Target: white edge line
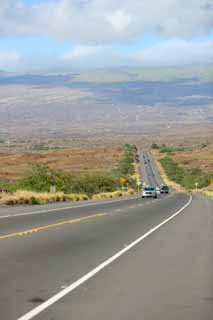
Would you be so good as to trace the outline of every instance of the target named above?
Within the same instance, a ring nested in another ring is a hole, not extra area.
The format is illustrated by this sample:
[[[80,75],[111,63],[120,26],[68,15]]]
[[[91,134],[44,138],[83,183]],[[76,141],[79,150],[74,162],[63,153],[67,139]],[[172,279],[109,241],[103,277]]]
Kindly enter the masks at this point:
[[[15,214],[0,216],[0,219],[17,217],[22,216],[32,215],[37,214],[48,213],[60,210],[67,210],[72,209],[85,207],[92,206],[100,205],[104,204],[113,203],[124,201],[133,200],[138,198],[138,196],[133,197],[114,200],[107,201],[101,202],[89,203],[75,206],[66,207],[62,207],[51,209],[44,210],[38,211]]]
[[[159,224],[155,227],[151,229],[146,233],[117,253],[102,263],[85,275],[76,281],[66,288],[56,294],[40,305],[19,318],[16,320],[30,320],[64,297],[73,291],[91,278],[93,277],[99,272],[116,260],[121,256],[138,244],[150,235],[163,226],[173,219],[178,215],[191,204],[192,200],[192,196],[190,194],[190,198],[189,200],[182,208],[165,220]]]

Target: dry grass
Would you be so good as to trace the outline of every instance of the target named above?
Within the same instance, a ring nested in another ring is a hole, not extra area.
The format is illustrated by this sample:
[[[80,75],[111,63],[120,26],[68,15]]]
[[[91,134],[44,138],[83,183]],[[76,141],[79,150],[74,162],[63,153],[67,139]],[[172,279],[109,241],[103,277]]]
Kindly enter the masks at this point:
[[[115,198],[119,197],[132,195],[136,194],[135,190],[131,189],[127,190],[129,191],[119,191],[111,192],[101,193],[93,195],[93,198],[92,199],[94,200],[106,198]]]
[[[20,190],[11,195],[5,194],[1,195],[0,202],[2,204],[12,205],[23,204],[44,204],[56,202],[60,202],[69,201],[73,202],[87,200],[89,199],[87,195],[85,194],[64,194],[63,192],[53,193],[39,193],[27,191],[22,191]]]
[[[85,194],[64,194],[63,192],[51,193],[40,193],[28,191],[20,190],[12,194],[1,194],[0,199],[0,204],[13,205],[19,205],[23,204],[34,205],[38,204],[39,205],[58,202],[71,202],[84,201],[89,200],[89,197]],[[97,194],[92,197],[93,200],[109,198],[113,198],[132,195],[136,193],[135,192],[132,188],[127,191],[118,191],[105,193],[101,193]]]
[[[19,179],[25,176],[34,164],[44,164],[49,166],[52,168],[59,168],[64,170],[68,173],[75,175],[83,174],[106,173],[110,171],[122,157],[122,150],[118,146],[112,145],[106,146],[90,145],[86,145],[68,149],[26,153],[10,153],[2,152],[0,155],[0,179],[5,178],[11,180]]]
[[[189,150],[178,152],[173,156],[172,155],[173,160],[177,162],[182,166],[186,168],[200,168],[203,172],[208,173],[212,173],[213,171],[213,143],[209,143],[206,147],[193,147]]]
[[[202,194],[209,197],[213,197],[213,190],[206,190],[202,191]]]
[[[197,168],[201,169],[204,173],[213,174],[213,143],[208,143],[204,148],[202,143],[196,146],[192,146],[183,151],[178,151],[173,155],[169,156],[182,167],[190,169],[191,168]],[[160,162],[158,161],[166,155],[162,154],[157,151],[152,151],[154,156],[157,161],[158,168],[166,184],[178,191],[184,191],[184,188],[172,181],[168,179]],[[209,188],[197,190],[200,193],[207,196],[213,196],[213,191],[211,187],[207,187]],[[177,147],[177,144],[172,146]],[[192,190],[195,192],[196,190]]]

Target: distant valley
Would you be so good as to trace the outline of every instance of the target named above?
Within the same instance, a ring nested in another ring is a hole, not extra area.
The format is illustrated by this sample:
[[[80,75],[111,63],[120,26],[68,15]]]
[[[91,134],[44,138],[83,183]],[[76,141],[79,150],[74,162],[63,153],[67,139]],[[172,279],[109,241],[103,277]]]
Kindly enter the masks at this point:
[[[211,65],[204,68],[198,67],[179,68],[143,69],[94,70],[71,73],[61,73],[57,72],[34,74],[12,74],[0,73],[0,141],[44,141],[50,139],[57,139],[75,141],[83,140],[88,141],[92,140],[96,141],[104,139],[113,140],[121,140],[125,137],[129,139],[149,136],[148,132],[152,130],[152,135],[175,135],[178,130],[184,130],[190,134],[197,131],[205,135],[205,131],[211,131],[213,120],[213,69]]]

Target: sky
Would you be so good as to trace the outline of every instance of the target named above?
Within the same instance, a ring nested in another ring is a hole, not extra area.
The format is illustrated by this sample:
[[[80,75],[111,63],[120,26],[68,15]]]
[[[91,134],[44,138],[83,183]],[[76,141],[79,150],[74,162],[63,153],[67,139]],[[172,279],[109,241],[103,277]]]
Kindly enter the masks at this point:
[[[165,66],[174,66],[192,64],[208,64],[213,62],[213,0],[98,0],[0,0],[0,70],[12,71],[53,70],[75,70],[83,68],[96,68],[130,66],[152,67]]]

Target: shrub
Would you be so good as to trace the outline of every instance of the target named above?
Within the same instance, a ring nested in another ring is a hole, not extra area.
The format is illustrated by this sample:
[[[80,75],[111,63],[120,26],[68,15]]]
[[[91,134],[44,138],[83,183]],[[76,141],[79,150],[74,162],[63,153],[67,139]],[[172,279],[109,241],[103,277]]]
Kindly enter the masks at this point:
[[[176,150],[174,148],[166,146],[167,145],[162,145],[160,148],[160,153],[174,153]]]
[[[38,192],[49,192],[51,187],[51,186],[55,186],[57,192],[63,192],[68,194],[73,193],[81,193],[86,194],[90,196],[93,194],[101,192],[110,192],[114,191],[119,188],[119,183],[118,178],[114,176],[104,175],[87,175],[76,177],[67,174],[61,170],[52,169],[45,165],[38,165],[33,167],[31,172],[29,176],[22,180],[17,183],[16,189],[20,189]]]
[[[160,160],[161,164],[163,167],[167,176],[172,180],[179,184],[183,187],[189,190],[191,190],[195,189],[197,182],[197,187],[199,188],[203,188],[208,186],[210,182],[211,178],[211,176],[202,172],[203,171],[198,168],[194,168],[188,169],[180,167],[177,163],[170,158],[166,157]]]
[[[124,150],[123,158],[119,161],[117,166],[114,171],[114,172],[116,175],[125,176],[129,176],[133,175],[135,171],[134,166],[134,162],[137,151],[137,147],[134,145],[129,144],[125,144],[124,146],[123,144],[123,152]]]
[[[80,193],[85,193],[90,196],[101,192],[111,192],[115,191],[118,187],[119,181],[114,176],[100,175],[84,175],[86,176],[81,176],[75,179],[73,187],[72,185],[73,191]]]
[[[0,181],[0,188],[5,189],[13,193],[15,192],[15,195],[7,198],[7,202],[15,203],[17,198],[19,203],[43,204],[51,202],[87,200],[95,194],[105,194],[114,192],[120,188],[120,183],[119,179],[121,175],[126,177],[126,180],[129,187],[137,189],[136,180],[132,176],[135,171],[134,164],[135,154],[137,151],[137,147],[133,145],[127,144],[123,146],[124,154],[116,169],[111,175],[96,175],[72,176],[61,170],[51,168],[46,165],[41,164],[33,166],[31,171],[28,176],[14,183],[4,181]],[[56,189],[56,193],[50,193],[50,190],[53,185]],[[16,192],[18,190],[24,190],[25,195],[20,195],[20,192]]]
[[[158,144],[154,143],[152,143],[151,148],[154,149],[160,149],[160,146]]]

